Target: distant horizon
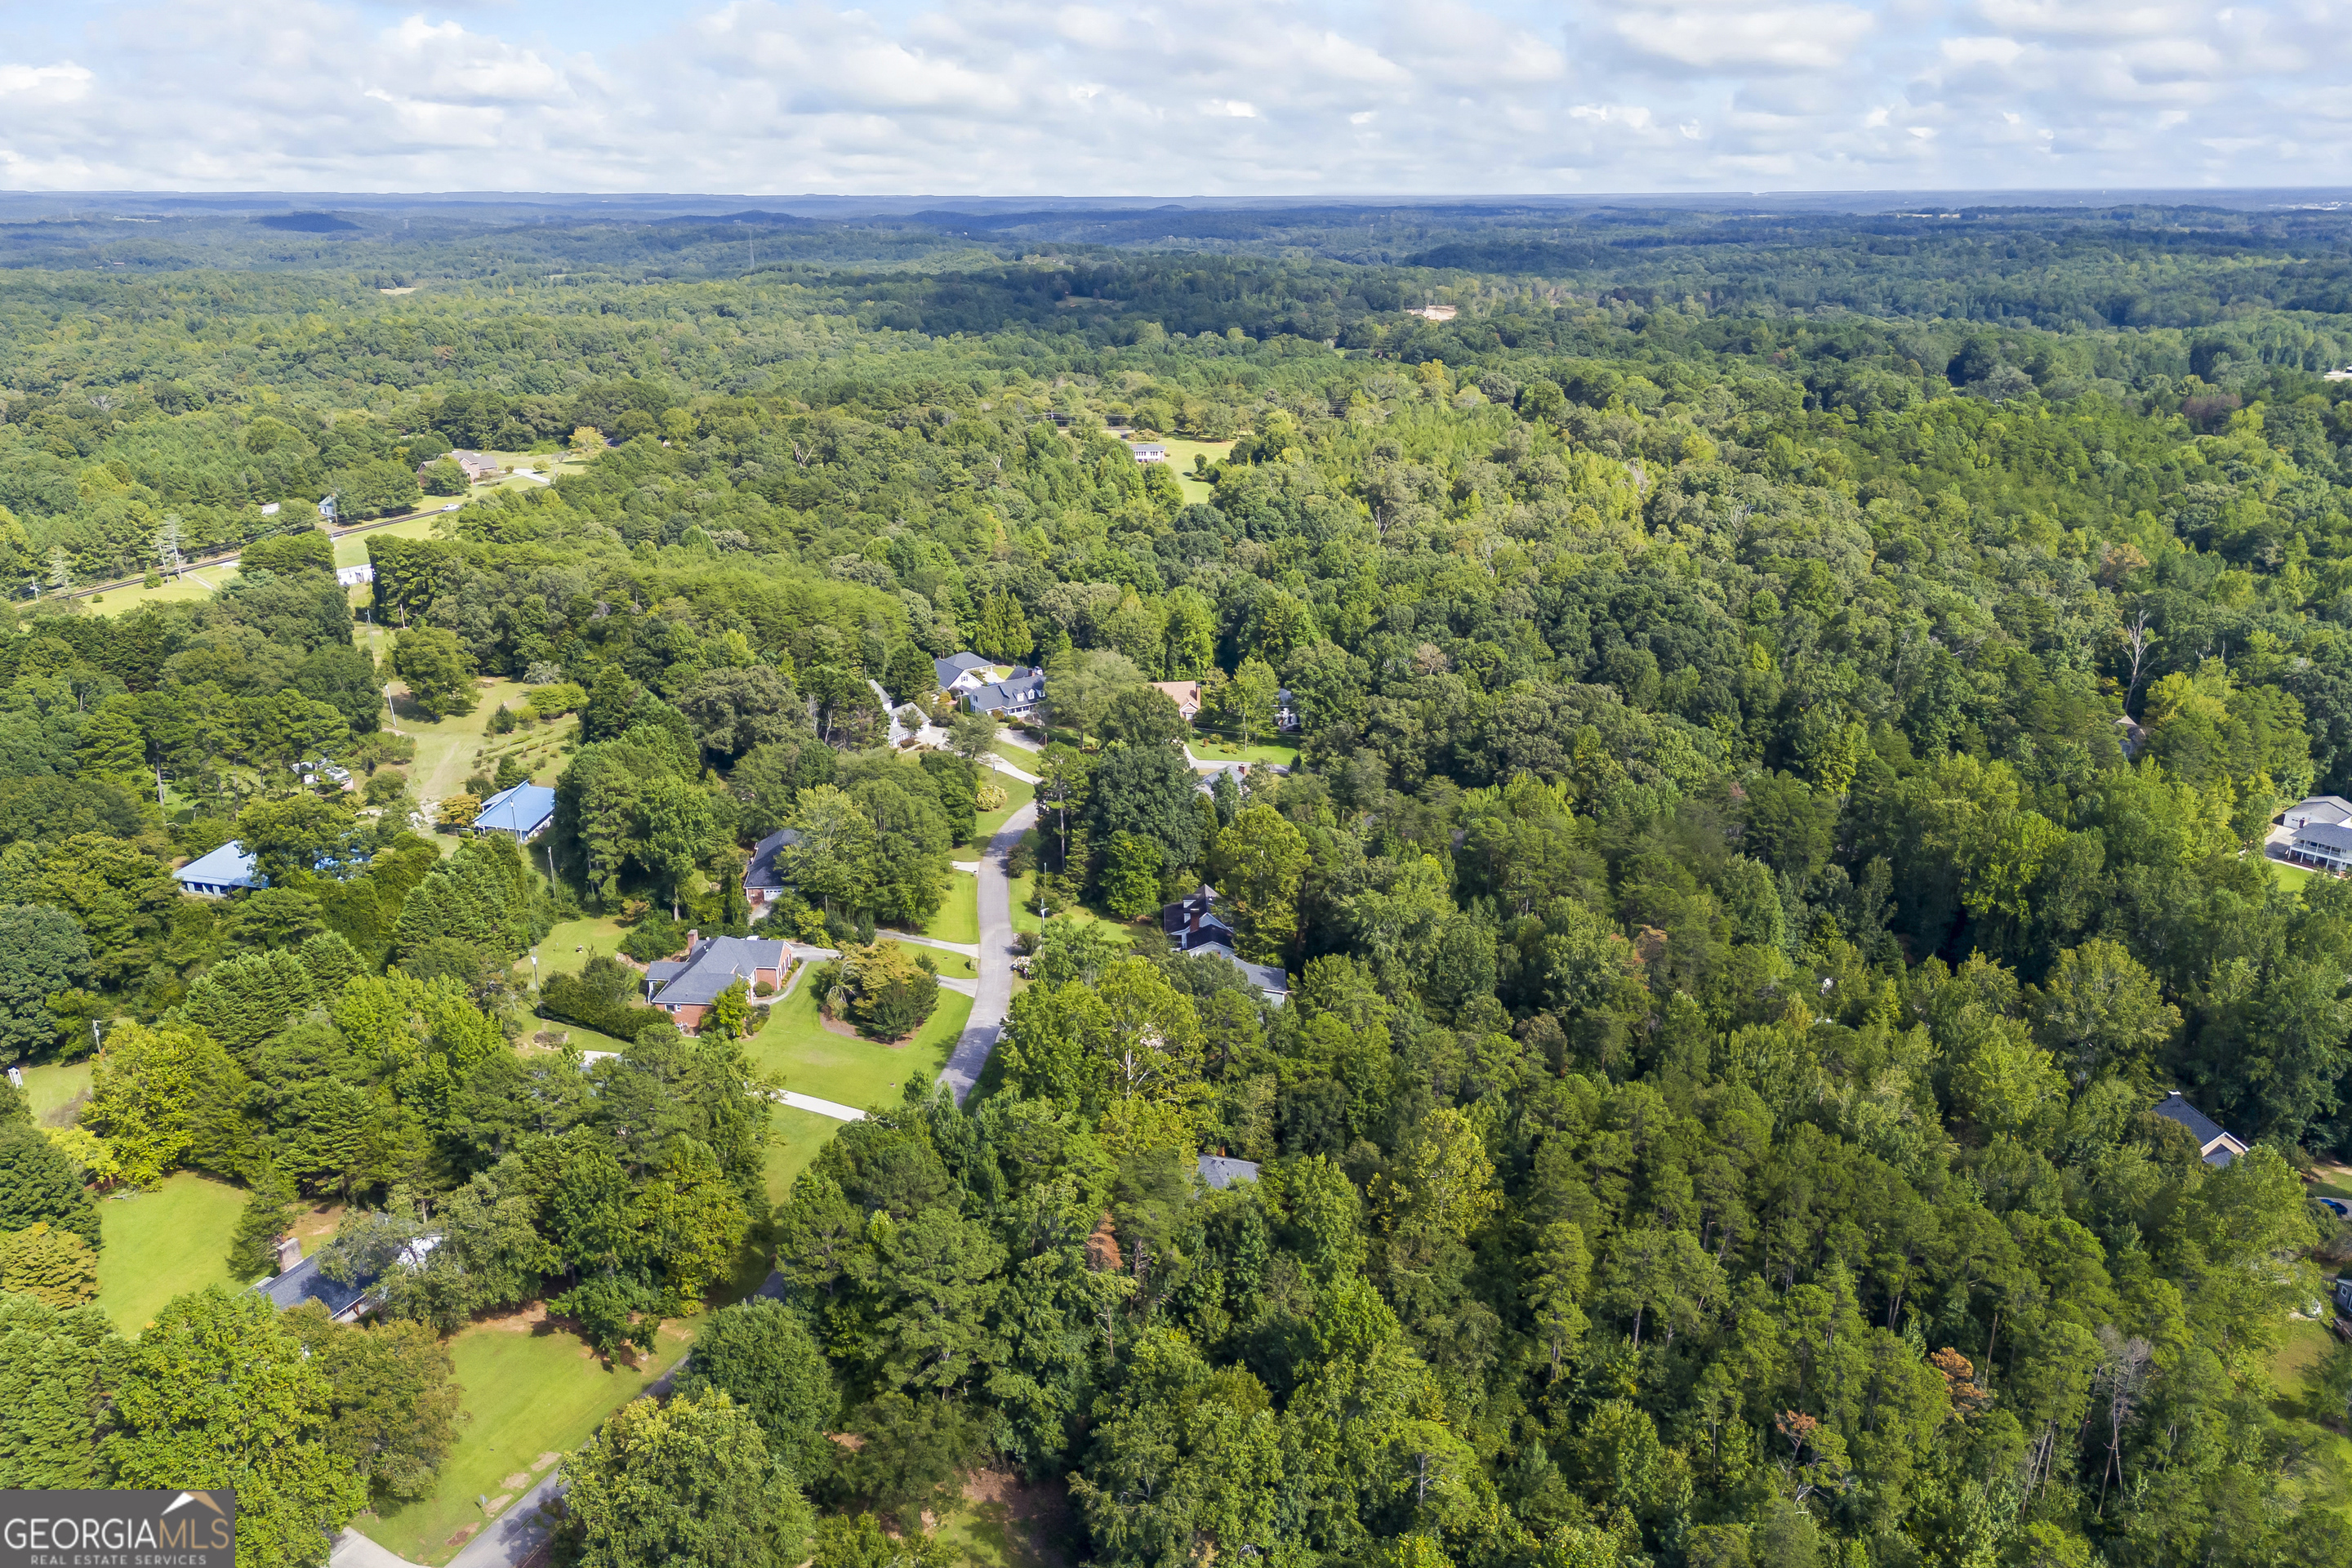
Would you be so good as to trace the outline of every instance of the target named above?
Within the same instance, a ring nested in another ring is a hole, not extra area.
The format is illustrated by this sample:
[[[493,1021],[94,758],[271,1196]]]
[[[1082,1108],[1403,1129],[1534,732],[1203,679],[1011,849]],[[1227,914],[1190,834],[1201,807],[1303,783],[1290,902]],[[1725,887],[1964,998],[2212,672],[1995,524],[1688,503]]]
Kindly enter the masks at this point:
[[[1622,205],[1671,210],[1758,207],[1798,212],[1887,212],[1923,203],[1964,209],[2132,205],[2200,206],[2239,210],[2352,209],[2352,184],[2335,186],[1888,187],[1873,189],[1637,190],[1580,193],[1360,191],[1270,193],[1246,195],[1070,194],[750,192],[653,190],[254,188],[210,190],[173,187],[0,192],[0,222],[68,216],[80,205],[137,212],[177,208],[187,216],[235,216],[265,209],[394,211],[405,206],[538,206],[574,212],[619,207],[645,216],[751,216],[762,212],[804,217],[905,216],[926,212],[1238,211],[1357,207],[1368,209],[1489,207],[1580,209]]]
[[[1305,191],[1528,190],[1556,194],[2232,189],[2252,174],[2291,189],[2329,182],[2352,165],[2352,122],[2338,100],[2352,45],[2324,8],[2104,6],[2079,0],[1979,0],[1942,7],[1864,0],[1190,0],[1182,8],[985,0],[731,0],[651,9],[606,0],[509,0],[425,10],[339,0],[268,10],[205,0],[162,8],[107,0],[68,11],[14,2],[0,66],[0,179],[18,191],[252,190],[980,192],[1178,188],[1214,200]]]

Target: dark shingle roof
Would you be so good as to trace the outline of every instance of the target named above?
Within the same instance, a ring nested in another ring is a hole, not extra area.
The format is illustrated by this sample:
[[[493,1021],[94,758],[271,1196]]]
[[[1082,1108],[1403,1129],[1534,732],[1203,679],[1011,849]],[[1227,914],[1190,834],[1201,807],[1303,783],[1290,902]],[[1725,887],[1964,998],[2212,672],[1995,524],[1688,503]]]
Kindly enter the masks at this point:
[[[2201,1147],[2227,1135],[2225,1130],[2188,1101],[2179,1091],[2174,1091],[2153,1107],[2155,1113],[2179,1123],[2190,1131]]]
[[[1003,681],[975,689],[969,695],[968,701],[972,711],[983,713],[992,710],[1028,706],[1043,699],[1046,681],[1042,671],[1034,669],[1018,673]]]
[[[364,1297],[374,1281],[373,1278],[346,1284],[331,1279],[320,1268],[320,1253],[301,1259],[290,1269],[256,1287],[281,1312],[312,1300],[320,1302],[331,1317],[341,1314]]]
[[[781,889],[786,885],[777,867],[777,858],[779,850],[799,844],[802,837],[797,831],[787,827],[778,829],[759,842],[747,867],[744,880],[745,888]]]

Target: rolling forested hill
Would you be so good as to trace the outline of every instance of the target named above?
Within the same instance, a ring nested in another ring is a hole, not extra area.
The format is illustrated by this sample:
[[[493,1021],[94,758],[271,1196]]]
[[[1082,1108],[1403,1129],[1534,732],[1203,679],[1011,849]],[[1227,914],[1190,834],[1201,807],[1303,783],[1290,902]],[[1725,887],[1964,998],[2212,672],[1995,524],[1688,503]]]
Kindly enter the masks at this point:
[[[404,1214],[461,1198],[539,1227],[510,1272],[555,1275],[607,1343],[716,1277],[675,1217],[699,1193],[775,1252],[806,1398],[766,1398],[756,1356],[734,1387],[820,1509],[819,1563],[858,1563],[857,1513],[919,1515],[956,1466],[990,1458],[1068,1489],[1087,1562],[1814,1568],[2322,1563],[2352,1558],[2345,1352],[2296,1361],[2352,1233],[2305,1192],[2352,1153],[2352,890],[2265,854],[2273,818],[2307,794],[2352,794],[2352,220],[2334,213],[2155,208],[1869,215],[1507,208],[532,220],[352,211],[305,225],[228,216],[0,225],[0,1055],[50,1061],[107,1026],[182,1044],[179,1100],[120,1079],[85,1115],[79,1183],[186,1165]],[[652,1031],[640,1049],[669,1165],[578,1091],[523,1088],[497,1042],[538,1000],[509,968],[553,919],[600,914],[742,931],[742,856],[780,824],[824,837],[773,929],[846,942],[929,913],[971,777],[890,763],[881,703],[928,698],[930,659],[963,649],[1047,669],[1053,724],[1032,864],[1054,909],[993,1074],[968,1108],[918,1096],[836,1136],[770,1215],[740,1058]],[[523,683],[571,712],[550,862],[422,852],[383,686],[452,711],[484,677]],[[456,447],[566,459],[548,484],[480,490],[424,536],[379,539],[364,639],[310,525],[331,491],[349,520],[420,505],[416,469]],[[1264,744],[1280,688],[1300,717],[1295,767],[1201,795],[1143,681],[1202,680],[1202,730]],[[1120,921],[1208,880],[1233,911],[1244,952],[1293,976],[1286,1005]],[[236,837],[268,858],[272,888],[226,908],[178,895],[168,865]],[[242,547],[233,586],[125,611],[68,593]],[[2252,1149],[2222,1167],[2150,1107],[2176,1089]],[[637,1242],[592,1237],[567,1162],[607,1169]],[[1215,1151],[1261,1163],[1258,1181],[1200,1193],[1192,1163]],[[327,758],[362,773],[363,791],[305,793],[289,764]],[[1177,470],[1139,465],[1110,426],[1179,441]],[[321,1152],[327,1089],[369,1136]],[[103,1416],[55,1441],[109,1457]]]

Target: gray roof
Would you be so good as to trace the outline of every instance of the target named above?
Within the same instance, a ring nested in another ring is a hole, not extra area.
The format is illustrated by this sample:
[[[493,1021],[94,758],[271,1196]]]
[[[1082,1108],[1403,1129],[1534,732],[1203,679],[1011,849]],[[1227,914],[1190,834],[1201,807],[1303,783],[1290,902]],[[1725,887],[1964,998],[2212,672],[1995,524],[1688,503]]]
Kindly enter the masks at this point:
[[[320,1268],[321,1254],[314,1254],[299,1261],[293,1268],[255,1287],[280,1310],[288,1310],[309,1300],[319,1300],[331,1317],[342,1314],[363,1298],[374,1281],[373,1276],[347,1284],[328,1277]]]
[[[1218,1155],[1204,1154],[1199,1157],[1197,1168],[1202,1179],[1213,1189],[1223,1190],[1238,1182],[1254,1182],[1259,1179],[1260,1165],[1256,1163]]]
[[[2208,1147],[2218,1140],[2233,1137],[2183,1097],[2179,1091],[2174,1091],[2152,1107],[2155,1113],[2185,1127],[2197,1141],[2200,1148]]]
[[[779,889],[788,886],[776,865],[779,850],[800,844],[802,837],[797,830],[785,827],[779,829],[759,841],[747,866],[744,879],[745,888]]]
[[[991,661],[971,652],[961,652],[943,658],[936,658],[933,662],[939,688],[943,690],[949,688],[960,675],[974,669],[985,669],[991,668]]]
[[[788,943],[782,940],[720,936],[703,941],[683,963],[678,964],[650,999],[657,1005],[709,1005],[739,979],[749,982],[757,969],[781,970],[785,966]],[[648,981],[656,978],[648,965]]]
[[[969,694],[967,700],[971,711],[983,713],[992,710],[1028,707],[1042,700],[1045,689],[1045,679],[1042,670],[1031,669],[1017,673],[1004,680],[976,689]]]
[[[2342,853],[2352,853],[2352,826],[2313,822],[2294,830],[2295,843],[2308,843]]]

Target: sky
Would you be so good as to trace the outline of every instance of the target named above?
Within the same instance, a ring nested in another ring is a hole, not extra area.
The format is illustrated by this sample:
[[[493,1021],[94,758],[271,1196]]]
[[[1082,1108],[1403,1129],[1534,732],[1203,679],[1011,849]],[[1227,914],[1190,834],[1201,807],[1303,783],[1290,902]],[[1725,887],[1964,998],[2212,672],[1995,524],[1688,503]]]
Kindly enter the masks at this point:
[[[472,0],[429,10],[351,0],[173,0],[168,4],[0,0],[0,188],[17,190],[551,191],[1218,196],[2341,185],[2352,177],[2352,0],[2218,6],[2153,0],[1450,0],[1346,5],[1301,0],[1190,0],[1105,6],[987,0],[625,5],[610,0]]]

